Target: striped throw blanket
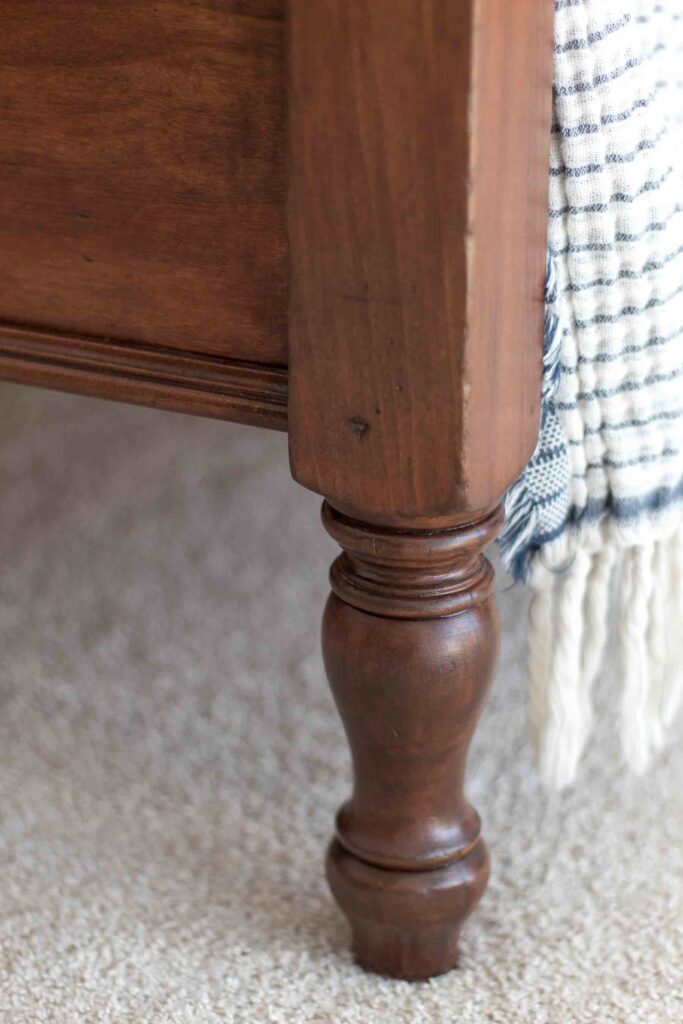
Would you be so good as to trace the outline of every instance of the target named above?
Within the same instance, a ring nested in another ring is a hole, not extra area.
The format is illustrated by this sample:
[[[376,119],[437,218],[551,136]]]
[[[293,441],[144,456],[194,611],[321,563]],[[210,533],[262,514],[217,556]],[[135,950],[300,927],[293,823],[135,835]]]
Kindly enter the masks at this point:
[[[625,759],[639,772],[666,738],[683,691],[683,53],[683,0],[556,0],[554,116],[551,154],[543,412],[540,443],[526,471],[508,493],[503,555],[516,577],[531,584],[530,639],[531,717],[545,780],[559,787],[572,781],[591,726],[591,689],[601,666],[611,601],[617,603],[622,656],[620,728]]]

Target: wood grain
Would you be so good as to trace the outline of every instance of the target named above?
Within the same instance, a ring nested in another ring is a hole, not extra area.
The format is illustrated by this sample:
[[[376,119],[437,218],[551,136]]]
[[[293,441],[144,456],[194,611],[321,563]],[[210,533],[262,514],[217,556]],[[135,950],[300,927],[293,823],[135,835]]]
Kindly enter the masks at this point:
[[[29,0],[2,0],[0,44],[0,320],[280,365],[287,362],[286,308],[284,0]]]
[[[492,570],[480,552],[502,525],[500,509],[469,525],[444,531],[415,532],[372,526],[347,518],[326,503],[322,515],[327,530],[344,548],[331,573],[332,590],[323,621],[323,648],[328,677],[350,742],[354,772],[353,796],[340,810],[327,868],[331,888],[352,926],[355,954],[362,966],[387,975],[410,979],[425,978],[449,969],[457,961],[459,931],[484,890],[490,868],[477,814],[464,798],[463,788],[467,750],[493,674],[498,644],[498,620],[491,596]]]
[[[463,796],[466,753],[495,665],[498,631],[489,569],[480,551],[502,525],[498,502],[530,457],[538,436],[542,357],[543,289],[551,101],[553,4],[510,0],[289,0],[289,168],[288,215],[290,264],[289,431],[294,478],[326,497],[324,524],[344,550],[331,569],[332,590],[323,621],[323,648],[329,681],[349,738],[354,770],[353,796],[341,810],[327,862],[329,885],[352,927],[356,958],[366,968],[403,979],[427,978],[454,966],[460,928],[485,888],[489,864],[476,815]]]
[[[489,864],[477,816],[462,791],[468,746],[494,670],[498,633],[490,569],[481,551],[501,526],[500,497],[531,455],[539,425],[546,202],[552,66],[552,4],[529,0],[236,0],[3,0],[0,60],[0,378],[289,429],[293,476],[326,497],[324,524],[344,550],[333,567],[323,630],[325,665],[349,737],[354,766],[354,794],[340,812],[328,860],[328,878],[353,930],[357,958],[370,969],[405,978],[426,978],[454,964],[460,928],[485,888]],[[285,9],[288,16],[288,82],[285,78]],[[288,108],[288,168],[283,151]]]
[[[293,472],[297,480],[361,517],[423,524],[491,506],[528,461],[538,435],[552,54],[552,4],[498,0],[360,0],[352,5],[339,0],[290,0],[289,44],[290,440]]]
[[[0,379],[76,393],[282,430],[287,429],[287,374],[285,369],[227,359],[216,356],[205,356],[137,344],[133,345],[110,340],[72,336],[0,324]]]

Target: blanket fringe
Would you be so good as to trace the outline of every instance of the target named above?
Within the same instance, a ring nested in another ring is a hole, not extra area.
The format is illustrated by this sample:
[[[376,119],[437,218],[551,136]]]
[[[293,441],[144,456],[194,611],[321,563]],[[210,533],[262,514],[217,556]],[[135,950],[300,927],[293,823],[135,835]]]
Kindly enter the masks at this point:
[[[530,719],[543,779],[551,787],[561,789],[573,781],[592,726],[592,689],[602,665],[607,638],[611,587],[617,586],[622,689],[619,729],[625,761],[639,775],[646,769],[654,752],[662,747],[683,697],[683,637],[678,626],[683,620],[683,527],[665,538],[625,548],[612,539],[590,549],[578,547],[569,566],[562,572],[553,572],[536,561],[531,580],[532,592],[529,619]]]

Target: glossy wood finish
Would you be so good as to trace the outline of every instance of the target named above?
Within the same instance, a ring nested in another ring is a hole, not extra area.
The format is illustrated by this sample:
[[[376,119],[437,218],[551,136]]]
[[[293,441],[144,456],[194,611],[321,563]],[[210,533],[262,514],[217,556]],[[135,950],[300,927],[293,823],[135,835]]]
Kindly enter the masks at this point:
[[[477,817],[463,791],[467,748],[493,672],[498,640],[490,569],[480,552],[500,527],[499,501],[535,446],[539,418],[553,5],[535,0],[110,0],[3,0],[0,49],[0,378],[289,429],[293,476],[328,499],[324,524],[341,545],[324,620],[324,660],[352,749],[355,791],[341,812],[327,862],[331,888],[352,925],[357,958],[367,968],[402,978],[425,978],[454,965],[460,928],[485,887],[489,865]],[[288,95],[289,162],[283,154]],[[285,11],[289,52],[285,75]]]
[[[282,430],[287,430],[287,371],[283,368],[176,351],[158,347],[73,336],[0,325],[0,379],[133,403]]]
[[[290,424],[293,473],[301,483],[359,514],[413,523],[489,507],[524,466],[536,443],[539,411],[552,54],[552,4],[526,0],[366,0],[352,4],[337,0],[290,0],[289,228],[290,242]]]
[[[289,427],[292,470],[296,480],[327,497],[325,525],[346,551],[334,565],[322,636],[328,676],[347,731],[354,764],[354,796],[341,810],[327,865],[332,890],[352,926],[356,957],[368,969],[403,978],[426,978],[455,964],[459,929],[484,889],[489,867],[477,816],[463,796],[466,753],[496,662],[497,624],[482,547],[500,528],[499,501],[534,449],[539,427],[548,152],[550,135],[553,4],[502,0],[290,0],[289,207],[290,282]]]
[[[493,573],[480,551],[502,525],[500,509],[469,526],[436,532],[401,532],[351,521],[325,504],[323,518],[327,530],[345,549],[331,570],[332,589],[323,621],[323,651],[330,683],[349,738],[354,766],[354,794],[338,815],[336,836],[328,855],[328,876],[333,892],[352,925],[356,957],[364,967],[397,977],[415,979],[440,973],[455,965],[460,928],[484,891],[489,868],[478,815],[467,802],[463,793],[466,753],[491,680],[497,652],[498,623],[490,593]]]
[[[0,321],[269,364],[287,364],[286,308],[284,0],[1,0],[0,23]]]

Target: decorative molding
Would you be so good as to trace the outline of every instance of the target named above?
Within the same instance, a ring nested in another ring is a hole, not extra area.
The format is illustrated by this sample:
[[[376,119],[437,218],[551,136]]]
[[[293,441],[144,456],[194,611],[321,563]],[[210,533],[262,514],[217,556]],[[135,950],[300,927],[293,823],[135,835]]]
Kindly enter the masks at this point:
[[[247,423],[282,430],[287,430],[288,373],[285,367],[258,364],[130,342],[60,333],[10,324],[0,324],[0,379],[172,410],[191,414]]]
[[[342,600],[361,610],[394,618],[426,619],[455,614],[484,602],[490,596],[494,571],[482,553],[483,547],[499,533],[503,523],[503,508],[499,506],[477,520],[448,529],[407,531],[362,523],[341,514],[328,502],[324,502],[322,513],[323,525],[344,550],[332,565],[330,576],[332,590]]]
[[[477,812],[465,799],[463,785],[469,744],[492,678],[498,647],[498,621],[491,593],[493,573],[481,551],[502,527],[501,507],[473,514],[472,519],[441,530],[399,529],[351,519],[326,502],[323,509],[324,526],[344,550],[331,570],[332,590],[323,619],[323,653],[328,679],[350,743],[353,762],[353,793],[337,814],[336,835],[328,852],[327,874],[334,896],[351,923],[356,957],[363,967],[400,978],[423,978],[447,970],[456,962],[458,938],[463,923],[478,901],[488,880],[489,862]]]

